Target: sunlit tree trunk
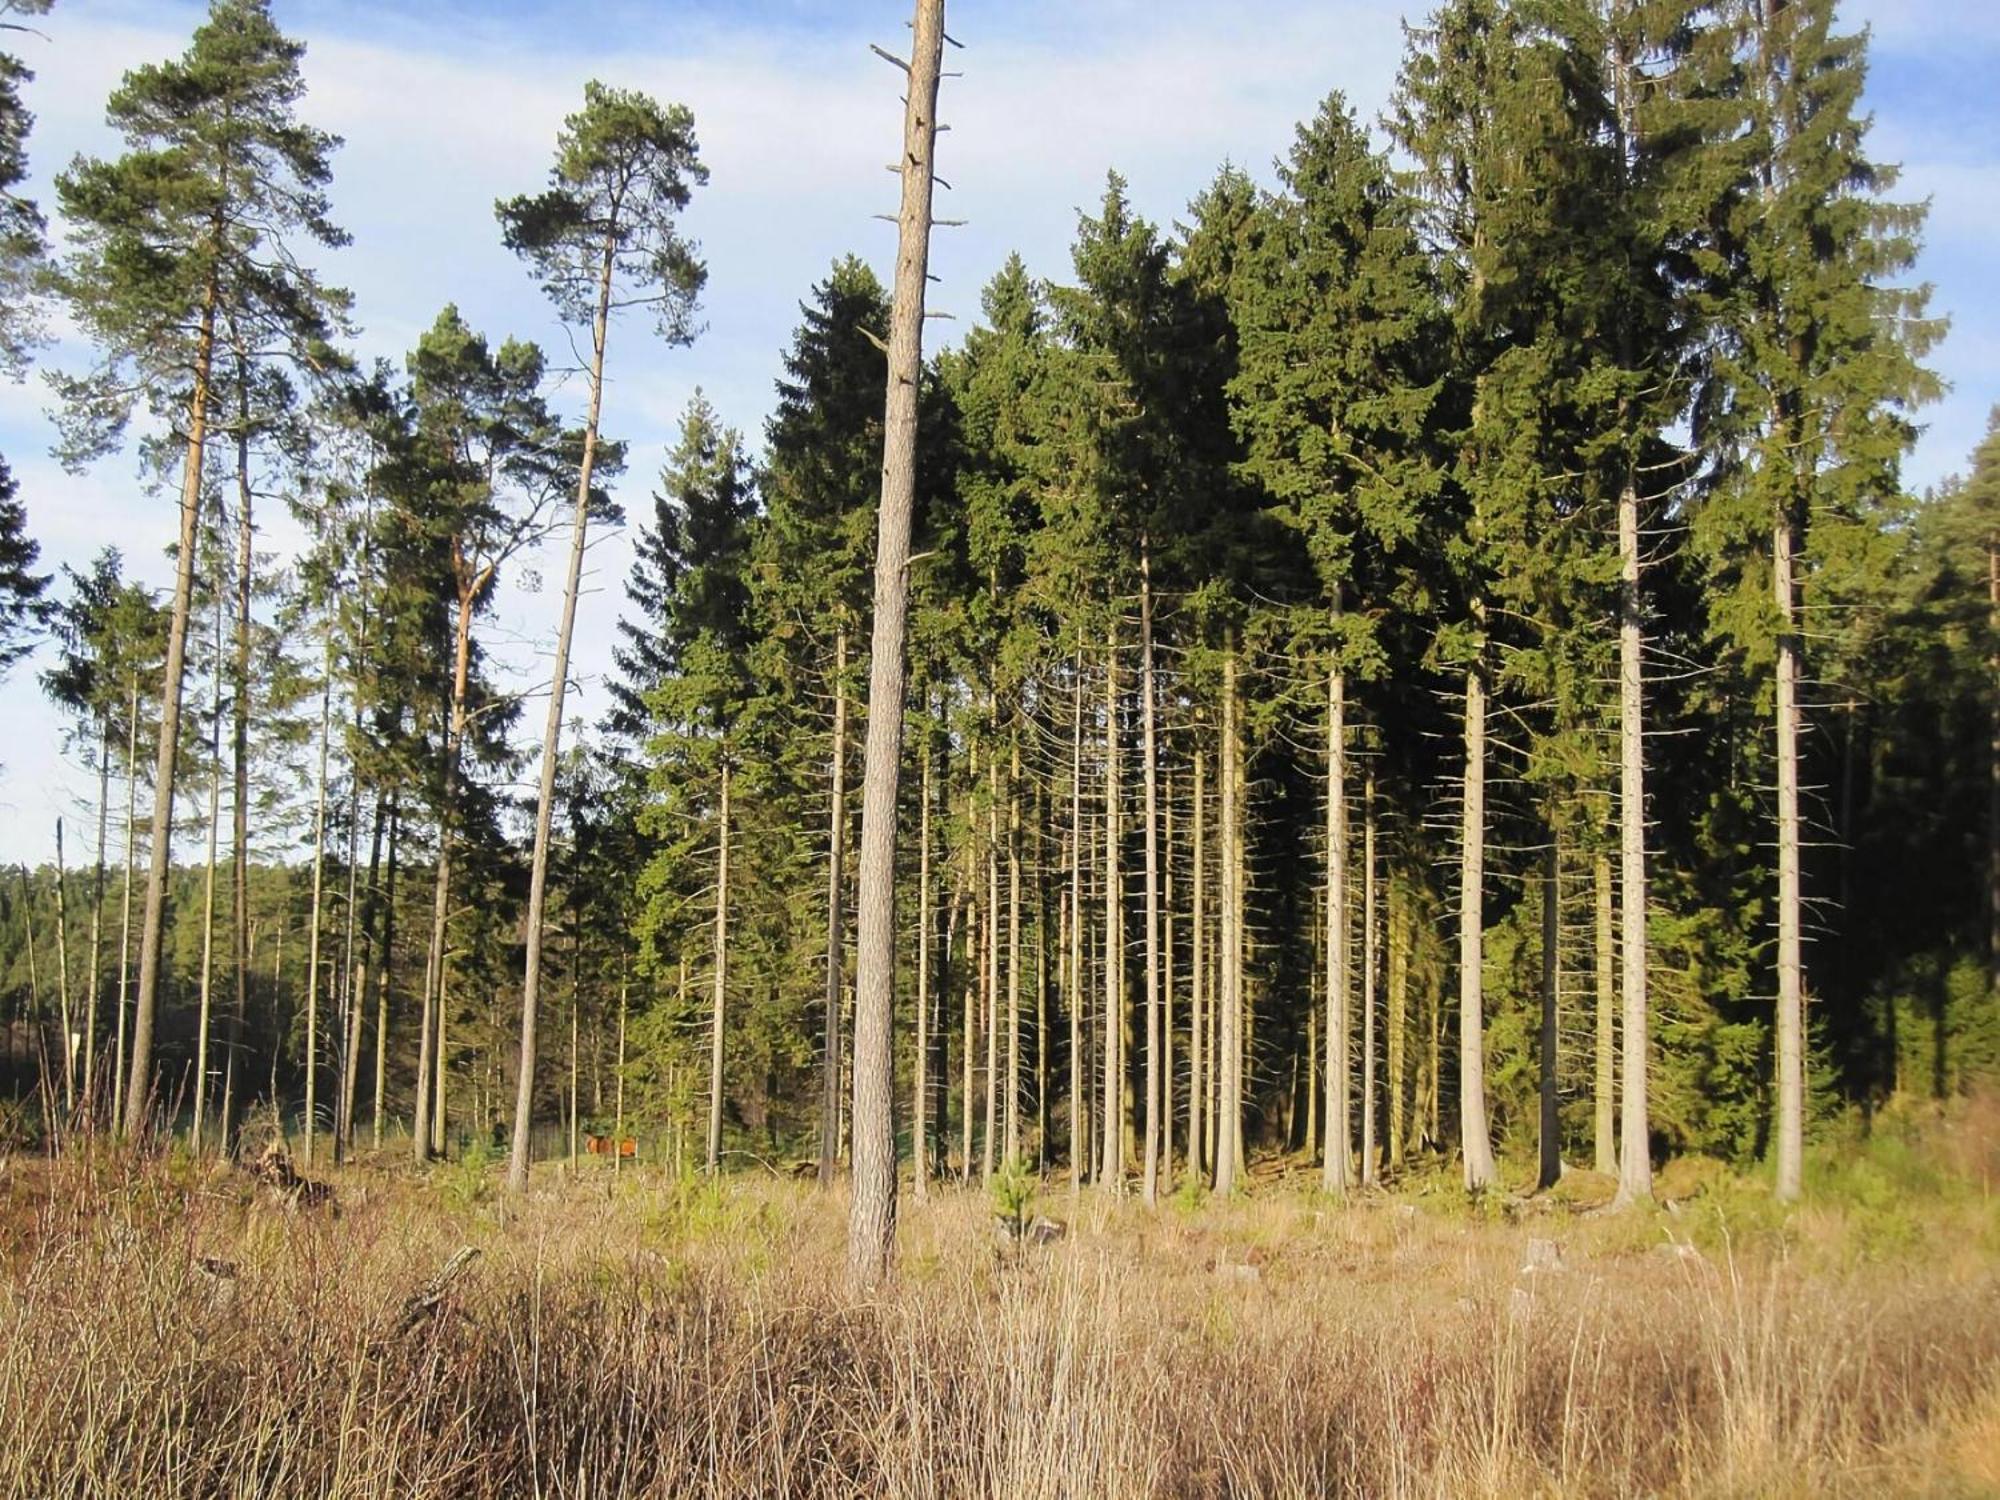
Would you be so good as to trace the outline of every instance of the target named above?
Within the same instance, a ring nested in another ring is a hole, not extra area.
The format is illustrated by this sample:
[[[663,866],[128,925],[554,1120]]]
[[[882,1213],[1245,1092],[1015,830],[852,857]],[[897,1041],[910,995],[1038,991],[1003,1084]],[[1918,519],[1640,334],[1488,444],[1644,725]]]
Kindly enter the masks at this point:
[[[1377,977],[1376,848],[1375,786],[1372,771],[1364,780],[1363,892],[1362,925],[1362,1089],[1361,1093],[1362,1149],[1360,1176],[1362,1187],[1374,1186],[1377,1180],[1377,1070],[1376,981]]]
[[[1325,1090],[1325,1142],[1322,1183],[1324,1191],[1342,1196],[1351,1186],[1351,1136],[1350,1073],[1352,1061],[1348,935],[1347,871],[1349,855],[1346,798],[1346,770],[1344,673],[1337,665],[1329,672],[1326,719],[1327,783],[1325,798],[1325,1028],[1328,1044]]]
[[[1189,1111],[1188,1161],[1190,1174],[1201,1177],[1209,1167],[1209,1137],[1206,1130],[1209,1090],[1204,1066],[1213,1067],[1212,1055],[1204,1047],[1209,1022],[1207,1015],[1207,943],[1205,835],[1207,821],[1206,767],[1204,753],[1198,746],[1193,754],[1191,819],[1192,845],[1190,940]]]
[[[827,944],[824,972],[822,1044],[823,1066],[818,1178],[822,1187],[831,1185],[837,1172],[840,1143],[841,1081],[843,1070],[841,1013],[844,988],[844,970],[847,810],[847,705],[846,682],[848,638],[844,623],[837,631],[834,679],[835,698],[829,815],[829,858],[827,896]]]
[[[1643,601],[1640,582],[1640,537],[1636,483],[1629,475],[1618,500],[1618,522],[1621,569],[1620,651],[1620,828],[1621,840],[1620,901],[1622,974],[1623,1054],[1619,1201],[1643,1202],[1651,1197],[1648,1097],[1647,899],[1643,719]]]
[[[912,1095],[912,1143],[914,1196],[919,1203],[927,1199],[931,1167],[930,1134],[930,1009],[932,986],[932,962],[931,819],[933,788],[933,739],[926,728],[920,758],[918,904],[915,1017],[916,1033]]]
[[[1217,1094],[1214,1186],[1217,1194],[1226,1197],[1234,1191],[1241,1152],[1242,1108],[1242,983],[1239,875],[1240,805],[1237,782],[1241,769],[1241,738],[1238,719],[1236,650],[1232,638],[1223,661],[1219,862],[1221,869],[1221,889],[1218,1018],[1220,1064]]]
[[[1539,1080],[1539,1142],[1538,1189],[1548,1189],[1558,1184],[1561,1174],[1558,1068],[1560,900],[1560,835],[1552,825],[1541,878],[1541,1008],[1538,1044]]]
[[[1594,1164],[1597,1171],[1611,1176],[1617,1173],[1615,1062],[1616,1054],[1615,937],[1611,863],[1608,854],[1600,849],[1593,860],[1596,1013],[1594,1091]]]
[[[725,1010],[726,1004],[729,909],[729,879],[731,832],[731,762],[726,753],[721,759],[718,812],[718,860],[712,960],[713,969],[708,1112],[705,1161],[707,1174],[714,1176],[719,1168],[723,1111]]]
[[[1104,848],[1103,852],[1105,941],[1103,1038],[1102,1161],[1100,1177],[1114,1194],[1123,1192],[1125,1169],[1123,1157],[1124,1131],[1120,1116],[1125,1068],[1122,1052],[1125,988],[1122,877],[1120,867],[1122,793],[1119,752],[1117,635],[1115,626],[1108,632],[1105,703]]]
[[[938,82],[943,39],[943,0],[916,0],[901,165],[902,193],[885,407],[883,481],[879,514],[860,858],[854,1105],[854,1188],[850,1221],[849,1274],[856,1285],[872,1285],[886,1276],[893,1247],[896,1185],[892,1090],[892,1039],[895,943],[895,863],[901,747],[905,702],[905,649],[910,533],[915,491],[921,344],[930,232]]]
[[[586,546],[592,481],[599,440],[604,368],[614,264],[614,241],[607,236],[600,261],[582,452],[572,522],[570,549],[543,742],[530,869],[517,1091],[508,1179],[509,1190],[524,1191],[528,1181],[537,1043],[537,1027],[549,850],[569,660]]]
[[[207,825],[207,852],[203,888],[202,935],[191,1150],[198,1155],[201,1151],[209,1099],[208,1081],[214,968],[215,889],[219,854],[220,799],[222,777],[221,734],[224,667],[222,655],[224,590],[221,577],[217,579],[213,641],[213,693],[210,744],[210,780]],[[311,1124],[308,1116],[305,1161],[311,1163]]]
[[[1088,1160],[1083,1014],[1086,979],[1083,966],[1083,930],[1082,897],[1084,861],[1084,813],[1082,767],[1084,703],[1082,658],[1079,652],[1074,673],[1070,856],[1068,904],[1069,982],[1064,996],[1070,1019],[1070,1158],[1072,1193],[1079,1191]]]
[[[1162,1123],[1162,993],[1159,946],[1160,917],[1159,820],[1150,550],[1142,540],[1141,555],[1141,661],[1142,771],[1144,806],[1144,931],[1142,947],[1145,972],[1146,1040],[1144,1119],[1144,1202],[1150,1209],[1158,1204]]]
[[[185,657],[190,618],[215,343],[219,272],[210,270],[203,293],[190,395],[173,598],[161,690],[149,867],[141,918],[138,982],[120,1130],[128,1139],[144,1134],[152,1106],[152,1052],[162,965],[166,893],[171,869],[173,808],[176,784]]]
[[[1801,1194],[1805,1089],[1805,1027],[1801,940],[1800,824],[1798,751],[1800,651],[1796,620],[1797,604],[1793,557],[1795,530],[1790,512],[1781,506],[1773,529],[1774,595],[1779,620],[1776,665],[1776,710],[1778,861],[1778,991],[1776,1035],[1778,1112],[1776,1193],[1781,1200],[1793,1201]]]
[[[139,694],[136,674],[129,679],[127,744],[125,763],[126,798],[124,875],[121,893],[121,920],[113,1088],[112,1118],[122,1129],[128,1050],[128,989],[131,978],[132,903],[137,845],[136,798],[136,765]]]
[[[1467,671],[1464,728],[1465,753],[1460,861],[1459,971],[1460,1126],[1464,1184],[1469,1191],[1480,1192],[1492,1186],[1495,1174],[1485,1100],[1483,1029],[1483,916],[1486,699],[1483,670],[1477,663]]]

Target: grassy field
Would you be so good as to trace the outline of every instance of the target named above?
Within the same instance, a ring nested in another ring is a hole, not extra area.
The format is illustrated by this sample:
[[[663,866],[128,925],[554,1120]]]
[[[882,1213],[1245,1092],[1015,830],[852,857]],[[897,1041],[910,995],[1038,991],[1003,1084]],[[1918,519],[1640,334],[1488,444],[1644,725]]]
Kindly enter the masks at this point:
[[[1808,1207],[1783,1213],[1757,1182],[1684,1161],[1663,1173],[1661,1208],[1607,1215],[1602,1181],[1577,1173],[1548,1198],[1498,1197],[1474,1209],[1439,1175],[1340,1207],[1268,1163],[1247,1198],[1224,1205],[1182,1195],[1158,1211],[1050,1185],[1035,1203],[1069,1230],[1056,1245],[1003,1250],[986,1195],[954,1187],[904,1205],[897,1280],[879,1299],[855,1299],[840,1284],[845,1200],[766,1175],[710,1185],[595,1162],[574,1177],[552,1167],[516,1202],[477,1161],[416,1175],[363,1163],[333,1174],[339,1213],[289,1211],[242,1169],[92,1151],[9,1157],[0,1181],[0,1493],[15,1496],[429,1496],[2000,1495],[2000,1102],[1938,1118],[1906,1114],[1819,1152]]]

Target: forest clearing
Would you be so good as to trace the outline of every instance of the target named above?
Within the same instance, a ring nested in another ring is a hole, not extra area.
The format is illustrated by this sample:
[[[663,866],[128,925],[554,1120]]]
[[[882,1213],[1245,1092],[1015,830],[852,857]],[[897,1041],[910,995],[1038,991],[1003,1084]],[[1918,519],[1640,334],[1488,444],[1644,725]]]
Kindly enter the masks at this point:
[[[1368,0],[1296,0],[1268,29],[1174,0],[1126,32],[1092,7],[913,0],[895,8],[635,5],[631,46],[583,33],[565,0],[450,0],[379,29],[371,0],[0,0],[0,365],[48,405],[0,404],[0,1491],[25,1496],[2000,1495],[2000,403],[2000,312],[1978,158],[2000,24],[1911,26],[1873,0],[1442,0],[1400,17]],[[1944,140],[1910,187],[1887,151]]]
[[[1183,1193],[1154,1214],[1100,1192],[1043,1185],[1032,1202],[1067,1230],[1055,1243],[1023,1247],[996,1236],[993,1195],[953,1184],[904,1212],[897,1284],[877,1297],[849,1292],[840,1259],[845,1197],[757,1170],[712,1183],[647,1164],[541,1168],[525,1198],[503,1192],[497,1157],[418,1177],[398,1163],[337,1169],[338,1213],[292,1211],[240,1169],[84,1151],[49,1163],[14,1155],[0,1180],[8,1261],[0,1293],[0,1494],[732,1496],[1984,1496],[2000,1485],[2000,1101],[1883,1120],[1869,1145],[1813,1155],[1810,1207],[1790,1210],[1712,1161],[1662,1173],[1658,1210],[1605,1215],[1613,1182],[1578,1172],[1551,1196],[1512,1193],[1471,1211],[1442,1163],[1342,1206],[1312,1190],[1310,1162],[1258,1162],[1250,1195],[1226,1205]],[[438,1301],[422,1297],[455,1264]]]

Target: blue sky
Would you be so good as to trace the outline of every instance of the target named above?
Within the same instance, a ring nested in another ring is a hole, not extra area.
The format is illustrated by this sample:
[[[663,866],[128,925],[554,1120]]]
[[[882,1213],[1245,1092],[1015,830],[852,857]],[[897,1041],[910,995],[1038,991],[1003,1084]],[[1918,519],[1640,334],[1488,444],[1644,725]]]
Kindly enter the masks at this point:
[[[334,211],[355,244],[321,260],[327,275],[356,292],[362,354],[399,359],[448,299],[485,332],[539,338],[557,359],[567,345],[522,267],[499,246],[492,200],[540,185],[559,123],[592,76],[688,104],[713,176],[686,218],[711,267],[703,335],[691,349],[662,350],[638,320],[615,331],[604,424],[633,448],[621,496],[635,513],[644,502],[680,411],[696,385],[755,442],[800,301],[837,255],[853,250],[887,271],[894,229],[869,217],[894,205],[887,162],[901,121],[896,75],[866,48],[900,43],[908,6],[896,3],[453,0],[416,6],[368,0],[275,0],[280,24],[308,42],[306,118],[346,138],[335,164]],[[952,0],[949,29],[967,44],[946,87],[941,173],[955,184],[942,211],[971,224],[939,235],[932,306],[972,320],[982,284],[1014,248],[1038,275],[1065,276],[1076,210],[1096,204],[1107,167],[1123,172],[1141,212],[1170,223],[1226,159],[1264,178],[1299,121],[1333,88],[1371,117],[1388,97],[1400,53],[1403,7],[1385,0],[1271,0],[1253,7],[1151,0]],[[2000,5],[1988,0],[1849,0],[1843,22],[1871,25],[1875,154],[1906,168],[1900,196],[1933,199],[1920,273],[1954,328],[1933,362],[1951,384],[1906,471],[1919,488],[1956,470],[2000,396],[2000,291],[1989,268],[2000,226]],[[181,51],[202,8],[175,0],[64,0],[17,47],[34,68],[36,192],[75,152],[113,152],[101,105],[124,69]],[[83,565],[107,541],[121,545],[135,574],[164,587],[173,502],[142,491],[129,455],[66,476],[50,459],[49,396],[38,372],[20,386],[0,385],[0,448],[18,475],[46,564]],[[31,660],[0,687],[0,862],[47,859],[58,814],[83,827],[92,780],[62,758],[62,722],[40,697]],[[598,717],[630,538],[607,533],[594,544],[579,623],[574,723]],[[544,686],[559,603],[554,594],[507,591],[488,639],[521,688]],[[88,355],[58,328],[42,367],[80,368]],[[261,546],[284,555],[297,538],[286,517],[267,517]]]

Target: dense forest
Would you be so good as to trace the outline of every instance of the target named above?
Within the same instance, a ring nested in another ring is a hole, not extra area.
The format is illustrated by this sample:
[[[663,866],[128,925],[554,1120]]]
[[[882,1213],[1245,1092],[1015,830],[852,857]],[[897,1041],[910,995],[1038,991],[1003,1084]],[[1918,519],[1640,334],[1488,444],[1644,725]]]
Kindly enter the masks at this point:
[[[1592,1165],[1637,1199],[1673,1155],[1770,1162],[1780,1196],[1798,1196],[1807,1137],[1899,1094],[1952,1095],[2000,1064],[2000,431],[1934,494],[1900,482],[1942,328],[1909,278],[1924,218],[1868,149],[1865,36],[1841,30],[1832,0],[1447,0],[1411,30],[1391,108],[1370,122],[1332,95],[1283,149],[1274,190],[1227,166],[1174,224],[1147,223],[1116,173],[1077,224],[1070,266],[1000,265],[963,337],[928,354],[915,390],[915,484],[893,885],[895,1143],[916,1186],[1024,1165],[1063,1180],[1227,1195],[1274,1157],[1313,1162],[1333,1193],[1448,1161],[1471,1190]],[[704,267],[679,218],[708,179],[687,109],[596,84],[490,225],[555,303],[586,366],[586,414],[552,405],[552,355],[444,307],[399,368],[344,353],[364,310],[311,269],[336,244],[335,140],[310,125],[309,61],[260,0],[216,0],[184,55],[129,73],[106,105],[124,153],[73,162],[57,180],[58,251],[33,204],[5,196],[0,346],[26,361],[37,307],[61,306],[97,356],[53,375],[72,465],[141,447],[160,490],[158,538],[176,559],[171,595],[136,586],[112,545],[86,570],[37,571],[33,496],[0,475],[0,656],[60,702],[97,795],[0,894],[1,1081],[24,1132],[66,1121],[226,1150],[273,1111],[314,1151],[562,1155],[607,1132],[691,1172],[759,1162],[838,1176],[855,1141],[857,912],[892,291],[857,257],[802,290],[771,417],[754,438],[696,393],[662,474],[627,473],[615,374],[623,345],[696,340]],[[586,534],[636,527],[609,715],[566,720],[562,695]],[[550,702],[494,679],[486,636],[496,589],[549,545],[568,549]],[[0,191],[25,176],[24,67],[0,65]],[[297,557],[260,549],[260,518],[286,507],[313,540]]]

